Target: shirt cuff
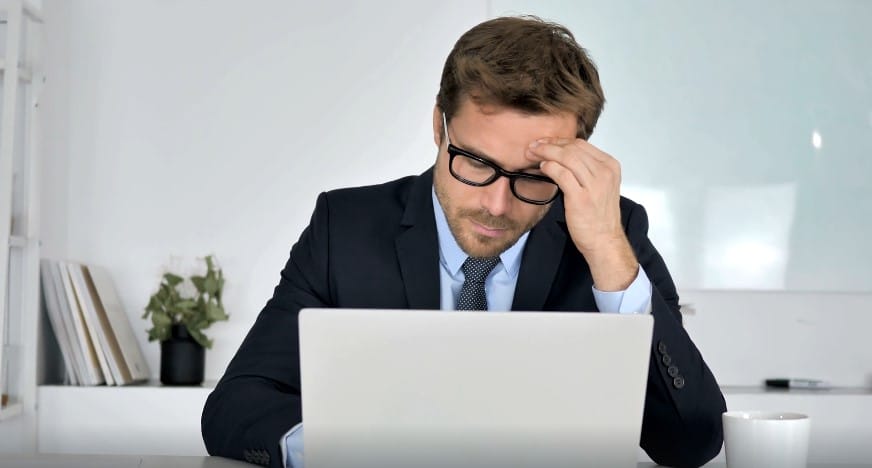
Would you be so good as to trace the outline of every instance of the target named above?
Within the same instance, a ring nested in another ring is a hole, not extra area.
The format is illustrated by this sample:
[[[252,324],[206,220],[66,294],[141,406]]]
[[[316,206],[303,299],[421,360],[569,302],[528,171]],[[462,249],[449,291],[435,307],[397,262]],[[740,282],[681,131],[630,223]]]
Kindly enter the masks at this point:
[[[592,288],[596,304],[600,312],[607,313],[645,314],[650,313],[651,306],[652,288],[650,281],[640,264],[635,280],[624,291],[608,292],[601,291],[594,287]]]
[[[284,466],[286,468],[303,468],[303,428],[301,422],[296,425],[292,428],[284,435],[282,444],[280,444]]]

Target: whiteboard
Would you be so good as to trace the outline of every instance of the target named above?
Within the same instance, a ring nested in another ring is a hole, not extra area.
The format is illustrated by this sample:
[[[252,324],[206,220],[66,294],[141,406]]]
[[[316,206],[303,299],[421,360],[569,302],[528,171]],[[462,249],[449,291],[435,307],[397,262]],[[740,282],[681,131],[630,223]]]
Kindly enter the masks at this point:
[[[599,68],[608,104],[590,141],[622,161],[624,194],[646,206],[651,222],[650,235],[682,289],[750,289],[820,291],[872,291],[872,192],[872,2],[864,1],[657,1],[553,1],[493,0],[490,15],[531,13],[566,25],[593,57]]]

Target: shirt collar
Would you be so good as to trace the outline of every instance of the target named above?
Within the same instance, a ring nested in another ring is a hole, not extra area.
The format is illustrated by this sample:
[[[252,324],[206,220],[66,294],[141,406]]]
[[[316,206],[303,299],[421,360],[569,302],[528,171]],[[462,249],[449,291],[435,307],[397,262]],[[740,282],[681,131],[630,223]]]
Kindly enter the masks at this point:
[[[435,193],[435,187],[432,191],[432,198],[439,243],[440,261],[452,276],[456,276],[468,256],[458,244],[450,229],[444,212]],[[529,230],[521,236],[516,243],[500,255],[501,262],[510,278],[515,279],[520,271],[521,255],[529,235]]]

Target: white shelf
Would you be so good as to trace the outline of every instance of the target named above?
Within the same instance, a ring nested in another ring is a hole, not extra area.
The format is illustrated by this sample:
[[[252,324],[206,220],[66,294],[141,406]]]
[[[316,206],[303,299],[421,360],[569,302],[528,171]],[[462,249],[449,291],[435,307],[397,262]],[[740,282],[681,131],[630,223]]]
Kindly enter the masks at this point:
[[[826,389],[801,389],[797,388],[791,389],[773,388],[762,386],[723,386],[722,391],[725,396],[734,395],[751,395],[760,397],[773,399],[814,396],[854,396],[872,398],[872,388],[866,387],[834,387]]]
[[[199,419],[206,399],[213,389],[214,381],[195,387],[164,387],[155,381],[147,384],[121,387],[40,386],[38,391],[39,451],[72,454],[97,453],[167,455],[200,455],[205,453],[200,434]],[[860,463],[872,459],[872,427],[868,423],[872,418],[872,388],[846,388],[820,392],[725,386],[723,390],[729,410],[793,411],[809,414],[813,420],[810,456],[814,462],[830,460],[840,463]],[[723,454],[717,460],[723,462]]]
[[[32,73],[30,69],[26,67],[19,67],[18,72],[19,80],[28,83],[32,82]],[[5,73],[6,69],[6,64],[4,59],[0,58],[0,73]]]
[[[34,437],[28,427],[35,419],[37,354],[40,302],[39,279],[39,146],[37,108],[42,82],[39,78],[41,28],[32,23],[41,21],[40,14],[30,0],[0,0],[0,16],[5,22],[0,30],[5,43],[0,58],[0,74],[2,78],[2,108],[0,114],[0,222],[0,349],[0,362],[4,371],[0,373],[0,386],[10,399],[0,410],[0,449],[8,450],[11,444],[29,446]],[[27,221],[15,227],[18,215]]]
[[[38,387],[37,415],[38,447],[41,452],[71,454],[94,453],[155,455],[206,455],[200,430],[200,419],[206,399],[211,392],[214,382],[198,386],[162,386],[156,382],[146,384],[117,387],[44,385]]]

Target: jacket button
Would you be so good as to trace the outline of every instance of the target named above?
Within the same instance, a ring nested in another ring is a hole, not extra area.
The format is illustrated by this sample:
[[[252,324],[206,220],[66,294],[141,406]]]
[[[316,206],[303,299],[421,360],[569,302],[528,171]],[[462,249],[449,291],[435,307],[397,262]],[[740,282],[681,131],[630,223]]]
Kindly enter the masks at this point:
[[[667,352],[667,347],[665,343],[661,340],[662,341],[659,341],[657,349],[658,349],[659,353],[664,354]]]
[[[671,356],[668,354],[663,354],[661,361],[664,366],[670,366],[672,362]]]
[[[667,372],[669,376],[674,378],[678,376],[679,372],[679,369],[675,366],[670,366],[667,368]]]
[[[685,381],[683,377],[679,375],[680,376],[676,376],[673,380],[673,385],[676,389],[680,389],[684,387],[685,385]]]

